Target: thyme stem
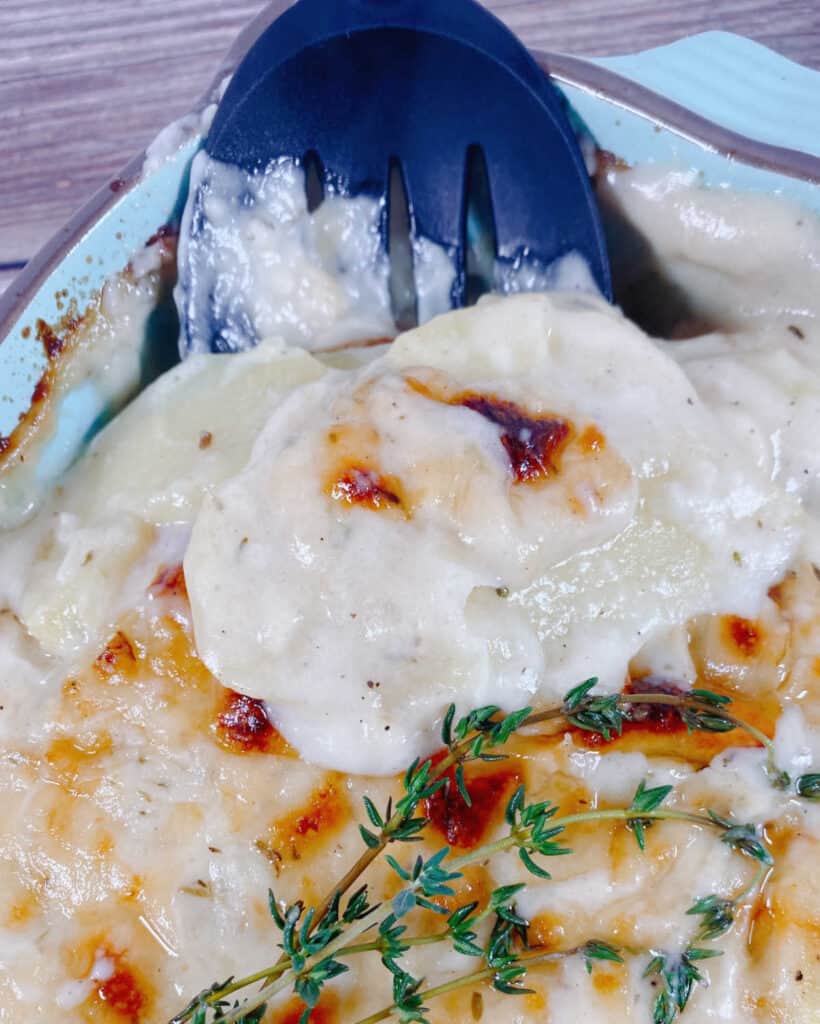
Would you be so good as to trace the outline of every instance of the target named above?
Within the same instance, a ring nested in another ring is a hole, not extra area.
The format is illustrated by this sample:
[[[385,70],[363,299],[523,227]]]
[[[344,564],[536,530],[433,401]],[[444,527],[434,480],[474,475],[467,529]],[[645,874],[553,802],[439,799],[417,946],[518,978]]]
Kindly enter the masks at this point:
[[[685,811],[665,810],[643,811],[620,808],[607,810],[596,810],[553,818],[550,823],[551,827],[564,829],[568,826],[587,822],[608,820],[627,821],[639,819],[668,820],[678,820],[719,830],[723,827],[707,816]],[[486,859],[506,850],[519,846],[530,838],[532,829],[520,829],[510,834],[458,857],[447,860],[448,869],[454,871]]]
[[[371,848],[366,848],[353,865],[327,895],[317,909],[316,920],[320,920],[337,896],[344,894],[379,856],[390,842],[390,833],[395,832],[408,816],[395,812],[386,825],[379,839],[379,844]],[[673,706],[696,705],[698,701],[685,695],[646,693],[619,695],[618,704],[651,704]],[[431,775],[431,781],[437,780],[446,774],[470,748],[474,737],[468,736],[457,744],[436,766]],[[564,701],[544,710],[532,713],[523,720],[521,728],[527,727],[567,717]],[[738,728],[742,729],[766,747],[772,758],[773,746],[770,739],[754,726],[723,712],[723,716]]]
[[[720,732],[742,729],[766,749],[770,778],[778,777],[773,743],[759,728],[728,713],[724,706],[730,700],[703,690],[680,694],[648,693],[620,694],[605,698],[587,696],[595,680],[588,680],[557,705],[526,714],[527,709],[504,716],[492,707],[477,711],[465,735],[463,727],[451,743],[449,730],[455,708],[451,708],[445,723],[445,742],[449,752],[425,774],[428,786],[442,779],[455,765],[457,781],[463,793],[463,762],[484,756],[476,740],[492,728],[490,747],[503,744],[519,729],[558,720],[581,725],[578,717],[586,713],[582,727],[601,732],[608,739],[611,731],[619,733],[624,720],[629,720],[629,708],[634,705],[663,705],[677,708],[689,728]],[[197,1006],[219,1007],[226,996],[261,981],[261,986],[252,997],[218,1017],[225,1022],[238,1021],[284,990],[319,961],[382,949],[381,938],[368,942],[355,942],[364,932],[385,920],[391,911],[387,907],[382,914],[353,921],[315,956],[299,959],[300,970],[294,970],[294,948],[282,953],[274,965],[237,980],[231,980],[201,995],[198,1001],[172,1020],[174,1024],[192,1020]],[[319,905],[306,932],[310,934],[391,842],[407,838],[406,828],[424,821],[413,816],[429,789],[413,789],[406,780],[407,793],[395,811],[388,810],[377,833],[366,833],[367,847]],[[725,829],[729,822],[688,811],[648,808],[642,811],[634,807],[591,811],[551,819],[549,826],[561,831],[572,825],[595,821],[622,821],[635,828],[642,849],[641,824],[653,820],[676,820],[703,827]],[[526,863],[525,846],[533,837],[533,828],[520,822],[507,835],[459,857],[447,860],[447,869],[453,871],[518,846]],[[489,969],[426,991],[425,998],[433,998],[462,985],[493,976]],[[444,940],[449,931],[401,940],[408,945],[424,945]],[[394,1006],[357,1024],[373,1024],[392,1015]],[[748,895],[762,882],[766,872],[762,871],[742,895]],[[577,950],[551,955],[555,958],[571,955]]]
[[[619,703],[627,704],[631,703],[676,706],[696,706],[697,702],[685,694],[680,695],[668,694],[636,693],[638,694],[624,694],[619,697]],[[764,733],[754,725],[736,717],[727,711],[721,711],[721,716],[736,728],[746,732],[765,748],[772,765],[775,753],[772,740]]]
[[[705,815],[670,809],[644,810],[618,808],[583,812],[552,819],[550,827],[563,829],[571,825],[595,821],[676,820],[721,831],[724,826]],[[224,1017],[225,1022],[235,1021],[268,1001],[291,984],[290,967],[285,958],[280,960],[268,974],[258,974],[254,980],[261,976],[265,981],[261,989],[233,1013],[229,1013]],[[520,828],[501,838],[451,860],[447,860],[447,871],[456,872],[467,866],[487,859],[499,853],[526,843],[533,830]],[[308,964],[350,952],[351,941],[385,919],[391,911],[388,906],[382,914],[357,921],[343,934],[329,944]],[[366,949],[379,949],[378,941],[366,944]],[[481,978],[491,977],[494,971],[480,973]],[[429,991],[442,994],[450,989],[436,989]],[[437,935],[432,941],[440,941]]]
[[[491,979],[497,974],[497,968],[488,967],[456,978],[445,983],[420,991],[419,994],[425,1002],[465,987]],[[580,953],[583,947],[578,946],[566,951],[545,952],[536,950],[518,956],[518,962],[531,966],[562,961]],[[376,1024],[389,1019],[399,1008],[394,1004],[359,1020],[355,1024]]]

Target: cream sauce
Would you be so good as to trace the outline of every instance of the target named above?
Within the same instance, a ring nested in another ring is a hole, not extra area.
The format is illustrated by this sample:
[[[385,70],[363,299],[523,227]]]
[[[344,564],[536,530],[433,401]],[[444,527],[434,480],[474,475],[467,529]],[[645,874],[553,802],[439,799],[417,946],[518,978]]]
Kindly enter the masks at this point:
[[[237,357],[196,356],[162,378],[105,429],[32,521],[2,535],[0,559],[0,1021],[142,1024],[165,1020],[213,980],[260,968],[277,954],[265,892],[316,903],[359,853],[362,794],[382,807],[397,781],[327,770],[287,750],[274,722],[314,761],[355,770],[386,772],[433,748],[435,723],[450,698],[465,708],[493,698],[509,706],[552,700],[589,673],[618,690],[625,674],[656,673],[729,690],[743,715],[774,734],[778,763],[794,773],[816,770],[820,756],[820,584],[808,559],[817,548],[817,464],[812,440],[817,404],[817,225],[778,201],[699,190],[691,179],[650,169],[612,175],[607,192],[651,242],[658,265],[687,292],[689,309],[711,332],[692,341],[655,342],[599,302],[554,294],[495,301],[436,320],[386,349],[317,358],[273,340]],[[810,1024],[820,1012],[816,954],[820,809],[768,785],[761,751],[737,736],[643,730],[601,748],[578,733],[518,740],[502,770],[526,781],[530,799],[552,799],[568,811],[627,802],[639,781],[676,784],[673,802],[765,822],[777,861],[762,902],[743,910],[681,1020]],[[552,881],[531,878],[519,904],[534,942],[563,950],[592,938],[678,954],[698,928],[685,909],[709,891],[730,894],[749,882],[755,868],[702,831],[667,822],[648,831],[645,855],[623,829],[598,824],[567,836],[576,854],[551,860]],[[588,975],[578,957],[530,975],[533,994],[519,1000],[480,988],[483,1021],[645,1023],[655,994],[638,955]],[[354,1021],[391,1003],[390,981],[374,956],[333,985],[326,1024]],[[485,899],[492,886],[526,880],[517,857],[499,856],[460,883],[459,900]],[[475,962],[433,946],[412,951],[411,969],[438,982],[472,969]],[[476,995],[467,989],[431,1005],[431,1023],[475,1021]],[[108,353],[147,315],[143,299],[102,323]],[[302,313],[319,331],[332,324],[320,288]],[[489,393],[529,413],[529,423],[474,399]],[[369,878],[379,899],[396,890],[381,862]],[[500,796],[481,839],[502,833]],[[540,437],[543,474],[521,461]],[[569,436],[542,424],[550,418],[572,422]],[[193,611],[176,565],[184,555]],[[740,622],[744,646],[734,643],[727,623]],[[287,1020],[292,1006],[283,1000],[270,1019]],[[249,706],[221,684],[248,691]]]

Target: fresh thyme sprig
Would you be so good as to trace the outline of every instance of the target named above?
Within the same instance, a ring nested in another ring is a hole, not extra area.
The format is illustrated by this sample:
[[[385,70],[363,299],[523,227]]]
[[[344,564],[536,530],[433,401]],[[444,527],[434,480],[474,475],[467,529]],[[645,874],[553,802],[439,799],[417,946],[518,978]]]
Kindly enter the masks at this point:
[[[657,693],[600,696],[592,693],[597,681],[591,678],[569,692],[560,704],[534,713],[529,707],[504,716],[496,706],[481,707],[456,721],[454,706],[449,707],[442,724],[442,740],[447,752],[438,762],[415,760],[404,776],[402,796],[382,812],[365,796],[365,812],[371,827],[359,826],[366,850],[318,907],[306,910],[299,902],[281,912],[271,895],[271,914],[283,932],[282,955],[275,965],[238,980],[232,978],[199,994],[173,1021],[206,1024],[207,1019],[254,1024],[270,998],[290,987],[304,1000],[306,1020],[325,983],[349,968],[341,961],[352,953],[378,949],[396,979],[395,1002],[401,1020],[421,1020],[422,985],[405,972],[399,962],[409,946],[448,939],[461,952],[477,956],[477,923],[492,913],[496,919],[492,931],[495,953],[485,949],[484,956],[510,991],[520,991],[520,959],[511,948],[498,952],[524,927],[511,904],[496,896],[483,911],[473,904],[452,912],[446,930],[431,936],[408,937],[400,919],[415,908],[442,913],[436,900],[452,896],[452,883],[467,864],[515,848],[527,872],[542,878],[551,877],[532,855],[549,857],[572,852],[554,841],[568,826],[591,821],[620,820],[632,831],[643,850],[646,830],[657,820],[678,820],[720,831],[720,839],[733,849],[766,864],[772,861],[755,827],[716,816],[661,807],[672,787],[639,787],[629,808],[598,810],[557,817],[558,808],[546,802],[527,805],[523,786],[516,790],[506,809],[507,835],[459,858],[451,858],[447,848],[406,868],[391,856],[390,864],[406,884],[380,916],[379,908],[369,905],[366,885],[357,890],[341,911],[341,899],[388,844],[418,841],[429,820],[417,814],[419,807],[449,783],[450,772],[465,803],[471,804],[463,769],[470,760],[499,760],[500,751],[521,728],[560,719],[608,739],[621,732],[636,705],[661,704],[675,709],[689,729],[718,733],[743,728],[768,748],[770,771],[775,760],[771,741],[756,728],[728,714],[729,698],[701,689],[678,695]],[[808,775],[797,780],[796,793],[811,800],[820,796],[820,776]],[[261,990],[240,1004],[227,1002],[233,994],[261,981]],[[378,928],[379,939],[358,943],[354,941],[370,928]]]
[[[498,972],[492,965],[428,989],[421,989],[421,983],[417,982],[413,990],[415,1017],[401,1015],[402,1006],[396,1001],[390,1006],[359,1020],[355,1024],[378,1024],[395,1016],[402,1024],[406,1022],[417,1022],[427,1024],[426,1004],[443,995],[488,981],[497,982]],[[531,950],[520,955],[517,959],[517,967],[523,972],[541,965],[556,963],[579,956],[583,959],[590,973],[594,963],[604,961],[623,963],[623,959],[616,947],[599,940],[591,940],[581,945],[562,951]],[[527,991],[516,987],[515,995]],[[506,991],[495,982],[494,987],[501,991]]]
[[[737,901],[712,894],[705,897],[700,898],[685,912],[689,915],[700,915],[703,919],[696,936],[699,941],[710,941],[722,936],[733,926],[737,909]]]
[[[762,888],[771,866],[771,859],[766,850],[763,856],[755,843],[749,844],[745,835],[741,842],[736,839],[738,825],[729,824],[721,839],[735,849],[760,862],[761,867],[748,885],[731,898],[713,894],[697,899],[687,911],[687,915],[701,917],[701,922],[695,936],[695,942],[710,942],[722,937],[732,928],[742,907],[749,905]],[[664,953],[654,953],[644,973],[644,977],[656,976],[661,980],[662,987],[653,1004],[653,1024],[672,1024],[685,1008],[696,984],[704,981],[696,962],[720,956],[722,951],[689,944],[681,955],[674,957]]]
[[[591,693],[599,681],[594,676],[570,690],[561,703],[540,711],[527,707],[503,716],[499,707],[490,705],[476,709],[456,721],[456,708],[451,703],[443,719],[441,737],[447,754],[437,763],[415,760],[403,779],[404,794],[394,807],[391,799],[382,815],[369,798],[365,798],[365,809],[370,822],[378,832],[361,825],[360,830],[367,849],[334,888],[319,909],[319,917],[335,894],[346,892],[390,843],[416,841],[428,822],[415,814],[418,807],[448,783],[447,775],[452,768],[457,787],[469,808],[471,801],[464,775],[464,765],[472,760],[494,761],[504,756],[498,752],[522,728],[561,719],[607,740],[620,733],[637,705],[662,705],[674,709],[690,731],[727,732],[737,728],[745,731],[767,750],[767,773],[774,784],[781,788],[790,784],[788,775],[777,769],[772,741],[754,726],[729,714],[730,697],[704,689],[694,689],[683,694],[638,693],[601,696]],[[798,791],[799,795],[814,799],[820,798],[820,776],[803,776],[805,793]]]
[[[722,951],[702,947],[688,946],[681,955],[673,957],[663,953],[658,953],[653,956],[644,973],[644,977],[658,976],[662,986],[654,1002],[653,1009],[653,1024],[673,1024],[679,1013],[685,1009],[695,984],[704,980],[695,962],[720,956]]]
[[[476,944],[474,905],[450,915],[437,901],[454,896],[453,883],[463,875],[463,868],[510,849],[516,849],[527,871],[541,878],[550,878],[549,873],[532,858],[535,853],[547,858],[572,852],[553,841],[571,826],[591,821],[621,821],[635,833],[660,820],[675,820],[711,829],[737,852],[769,864],[770,859],[753,826],[730,821],[713,813],[705,814],[661,807],[672,787],[648,788],[641,782],[629,808],[604,809],[559,816],[557,807],[547,802],[526,804],[523,786],[516,789],[504,812],[509,831],[498,839],[454,858],[446,846],[426,858],[420,855],[407,867],[388,854],[388,863],[404,884],[385,909],[369,905],[366,886],[355,892],[342,912],[338,896],[320,919],[299,901],[282,911],[271,896],[271,913],[283,933],[281,945],[287,962],[270,969],[262,989],[236,1007],[225,1010],[214,1020],[241,1021],[284,989],[292,989],[305,1003],[304,1022],[326,983],[349,969],[341,959],[355,951],[380,948],[370,944],[352,945],[352,941],[378,923],[383,959],[398,981],[394,1001],[401,1020],[422,1020],[419,983],[402,969],[398,960],[409,944],[398,922],[416,908],[448,916],[448,927],[438,938],[460,943],[462,953],[485,956],[497,989],[508,994],[523,991],[520,982],[526,972],[514,947],[514,938],[522,936],[527,925],[516,913],[511,900],[520,889],[507,887],[497,890],[482,918],[494,912],[495,920],[488,946],[482,951]],[[197,1006],[221,1006],[226,992],[210,992]]]

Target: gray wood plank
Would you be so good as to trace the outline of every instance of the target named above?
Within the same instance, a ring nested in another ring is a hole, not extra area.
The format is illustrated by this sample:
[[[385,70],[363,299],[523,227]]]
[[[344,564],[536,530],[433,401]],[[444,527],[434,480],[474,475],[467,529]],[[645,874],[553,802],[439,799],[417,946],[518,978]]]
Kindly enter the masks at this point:
[[[264,6],[259,0],[84,0],[27,0],[27,4],[0,3],[0,263],[28,258],[93,191],[114,174],[169,121],[185,112],[210,81],[212,72],[240,27]],[[820,67],[820,6],[813,0],[697,0],[684,4],[637,0],[488,0],[489,5],[529,44],[570,52],[596,54],[628,52],[666,42],[685,34],[713,27],[743,32],[808,65]]]

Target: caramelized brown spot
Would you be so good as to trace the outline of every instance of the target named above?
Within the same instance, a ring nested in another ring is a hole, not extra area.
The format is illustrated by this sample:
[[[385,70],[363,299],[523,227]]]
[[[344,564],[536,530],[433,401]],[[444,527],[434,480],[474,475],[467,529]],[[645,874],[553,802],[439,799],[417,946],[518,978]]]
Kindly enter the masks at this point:
[[[329,992],[325,992],[322,996],[317,1006],[312,1009],[308,1018],[309,1024],[334,1024],[338,1021],[337,1008],[338,1000]],[[276,1015],[271,1020],[272,1024],[297,1024],[301,1021],[304,1010],[304,1004],[297,999],[288,1004]]]
[[[521,782],[521,776],[517,771],[507,768],[479,772],[465,770],[465,782],[472,806],[467,805],[456,783],[454,771],[450,769],[447,774],[448,784],[440,789],[425,802],[425,813],[432,825],[446,838],[448,845],[455,848],[468,849],[478,845],[496,818],[503,802]],[[444,758],[446,753],[440,752],[431,759],[434,765]]]
[[[759,961],[770,952],[778,923],[778,913],[772,905],[770,896],[764,896],[758,899],[752,910],[750,917],[748,936],[748,951],[754,961]]]
[[[606,439],[602,432],[594,425],[590,425],[581,434],[578,439],[579,446],[584,453],[591,454],[601,451],[606,447]]]
[[[331,480],[328,489],[332,499],[351,505],[360,505],[376,510],[395,509],[404,511],[400,485],[397,480],[360,465],[351,465]]]
[[[48,394],[50,387],[49,375],[46,372],[38,381],[33,390],[31,400],[32,404],[39,403],[45,400]]]
[[[46,753],[46,760],[58,777],[64,782],[69,784],[77,780],[85,767],[89,765],[96,759],[108,753],[112,748],[111,737],[107,732],[89,737],[59,737],[52,742]]]
[[[560,469],[559,458],[571,436],[571,426],[567,420],[550,416],[531,416],[514,403],[490,396],[478,395],[460,395],[457,403],[477,413],[501,428],[501,442],[507,453],[516,483],[530,482],[555,475]]]
[[[74,333],[83,319],[72,309],[61,318],[56,326],[51,325],[41,318],[36,320],[35,324],[36,336],[42,345],[47,358],[51,363],[61,354],[66,345],[69,336]]]
[[[49,365],[34,388],[29,408],[19,416],[19,422],[8,437],[0,437],[0,455],[5,463],[10,453],[16,449],[24,447],[32,438],[47,406],[46,399],[53,389],[60,364],[59,356],[69,349],[79,326],[95,313],[92,308],[79,315],[76,301],[72,299],[66,312],[52,325],[40,318],[34,324],[37,339],[42,346]],[[62,293],[57,293],[58,308],[62,308]],[[24,337],[31,334],[30,328],[25,328]],[[20,461],[25,461],[21,454]]]
[[[253,698],[230,689],[225,689],[222,696],[221,707],[216,717],[215,730],[216,736],[221,746],[234,753],[260,752],[267,753],[284,753],[288,746],[269,718],[263,701]]]
[[[515,483],[531,483],[556,475],[560,470],[560,457],[574,432],[569,420],[549,414],[531,414],[515,403],[495,396],[471,392],[449,394],[414,378],[408,378],[408,385],[418,393],[433,400],[467,408],[477,413],[501,429],[501,442],[507,454]]]
[[[52,328],[42,319],[38,319],[35,324],[38,339],[43,346],[47,358],[51,361],[62,351],[63,343]]]
[[[360,349],[374,347],[389,343],[394,340],[392,336],[379,336],[365,339],[357,339],[341,342],[323,349],[324,352],[338,352],[347,350]]]
[[[573,515],[583,518],[586,517],[587,509],[583,501],[575,495],[570,495],[568,499],[568,505]]]
[[[211,445],[214,437],[210,431],[202,431],[199,436],[198,447],[202,450],[208,449]]]
[[[170,224],[164,224],[155,233],[151,235],[145,243],[146,247],[149,247],[160,241],[165,242],[170,242],[175,243],[179,233],[177,228]]]
[[[137,664],[137,657],[134,649],[128,637],[123,632],[118,630],[95,661],[95,666],[101,674],[110,676],[116,674],[129,674]]]
[[[632,705],[631,720],[625,722],[621,736],[613,734],[608,742],[600,735],[571,727],[575,741],[589,748],[609,747],[627,751],[639,751],[649,756],[664,756],[683,759],[697,765],[707,765],[717,754],[730,747],[754,747],[760,744],[745,731],[736,729],[723,733],[710,733],[697,730],[689,732],[676,710],[668,705]],[[754,725],[771,737],[781,707],[775,697],[764,698],[758,694],[753,700],[731,692],[730,711],[735,717]],[[627,682],[623,693],[657,693],[678,694],[687,692],[670,681],[649,676]],[[708,688],[715,692],[721,692],[720,688],[709,680]],[[699,681],[697,685],[707,686]]]
[[[161,568],[150,586],[150,591],[153,596],[166,596],[187,599],[188,595],[182,563],[171,566]]]
[[[592,980],[593,986],[600,995],[606,996],[625,989],[623,972],[608,966],[599,965],[592,971]]]
[[[326,823],[334,821],[337,816],[337,795],[335,787],[331,786],[326,789],[318,791],[311,799],[309,807],[295,819],[291,833],[296,836],[303,836],[313,833],[318,833]]]
[[[630,719],[625,721],[621,737],[614,733],[608,741],[601,734],[578,729],[576,738],[588,747],[598,747],[610,745],[630,734],[641,736],[686,732],[686,728],[675,708],[668,705],[646,704],[635,704],[630,707]],[[645,677],[629,681],[624,688],[624,693],[682,695],[685,691],[673,683],[666,680]]]
[[[638,727],[648,731],[663,733],[682,731],[686,728],[677,710],[673,706],[654,704],[635,704],[630,707],[630,720],[624,724],[626,729]],[[687,691],[670,680],[652,677],[645,677],[631,680],[625,685],[623,692],[627,694],[660,694],[672,696],[683,696]]]
[[[337,787],[331,776],[325,785],[313,792],[305,805],[273,823],[265,836],[257,840],[256,847],[274,864],[288,857],[293,860],[299,860],[313,852],[330,840],[333,836],[350,819],[347,800]]]
[[[545,911],[538,914],[532,919],[528,933],[530,944],[548,951],[563,948],[566,935],[566,927],[561,916]]]
[[[130,1024],[140,1024],[147,1000],[144,992],[131,969],[122,962],[120,958],[116,958],[116,967],[112,976],[98,985],[97,996],[102,1001],[122,1019]]]
[[[18,900],[11,904],[4,926],[12,929],[24,927],[29,924],[36,915],[41,912],[40,899],[34,891],[28,891]]]
[[[724,637],[728,645],[742,657],[750,658],[756,655],[759,651],[762,643],[763,633],[759,624],[750,620],[736,616],[724,616],[721,625]]]
[[[595,175],[605,173],[610,170],[623,171],[630,169],[630,165],[621,157],[609,150],[598,148],[596,151],[596,166]]]

